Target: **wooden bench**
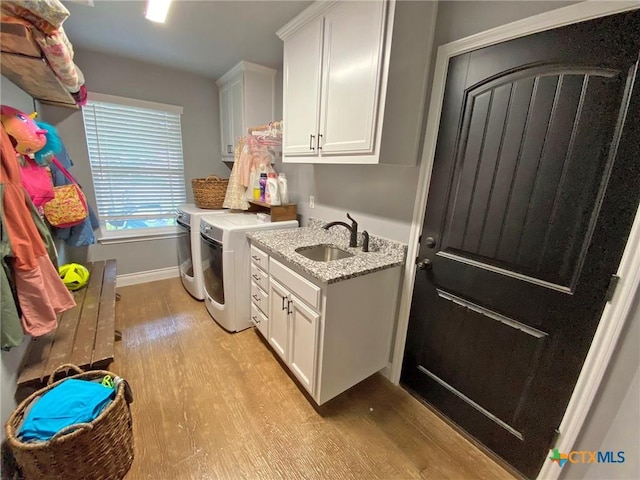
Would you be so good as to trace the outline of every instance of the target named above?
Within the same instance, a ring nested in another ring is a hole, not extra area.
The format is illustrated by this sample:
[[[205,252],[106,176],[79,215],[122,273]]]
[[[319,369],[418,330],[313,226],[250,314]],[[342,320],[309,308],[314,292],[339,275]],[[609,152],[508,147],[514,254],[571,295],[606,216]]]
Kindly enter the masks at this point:
[[[88,285],[73,293],[77,306],[59,315],[57,330],[48,334],[31,340],[24,358],[18,380],[18,387],[39,387],[46,382],[53,371],[62,364],[69,363],[76,365],[83,369],[105,369],[114,359],[115,329],[116,271],[116,260],[95,261],[86,265],[91,274]]]

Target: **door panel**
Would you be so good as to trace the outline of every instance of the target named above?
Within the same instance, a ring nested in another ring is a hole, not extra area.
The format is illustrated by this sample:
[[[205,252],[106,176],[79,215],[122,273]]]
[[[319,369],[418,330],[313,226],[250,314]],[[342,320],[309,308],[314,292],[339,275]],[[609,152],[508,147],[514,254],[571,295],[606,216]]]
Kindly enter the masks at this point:
[[[283,111],[284,121],[286,128],[283,139],[283,154],[317,155],[316,144],[316,138],[319,127],[320,98],[322,59],[323,18],[319,18],[293,35],[284,45],[285,69],[284,74],[284,91],[286,92]]]
[[[526,475],[535,476],[545,458],[553,432],[562,418],[605,304],[605,294],[611,275],[616,271],[640,198],[640,169],[639,126],[640,98],[637,87],[640,43],[640,13],[634,11],[540,33],[451,58],[422,237],[434,237],[437,246],[420,245],[420,257],[431,260],[431,270],[417,270],[401,381]]]
[[[320,125],[323,138],[318,141],[323,154],[344,154],[373,152],[374,147],[380,92],[384,30],[386,4],[382,2],[345,2],[325,15],[323,91],[324,105],[322,105]]]
[[[316,358],[318,335],[319,319],[320,315],[309,308],[300,300],[292,294],[291,299],[291,335],[290,361],[291,367],[294,373],[311,395],[315,395],[315,384]]]
[[[274,349],[286,363],[288,359],[288,348],[289,318],[287,304],[289,300],[289,292],[276,281],[271,279],[269,286],[269,325],[268,340]]]

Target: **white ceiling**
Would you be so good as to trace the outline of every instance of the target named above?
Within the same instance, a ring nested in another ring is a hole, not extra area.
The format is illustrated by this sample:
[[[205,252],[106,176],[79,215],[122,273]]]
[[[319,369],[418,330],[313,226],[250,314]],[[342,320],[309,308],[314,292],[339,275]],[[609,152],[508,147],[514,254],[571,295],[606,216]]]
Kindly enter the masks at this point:
[[[154,23],[144,19],[145,1],[129,1],[95,0],[93,7],[70,1],[63,2],[71,14],[64,24],[67,35],[74,46],[100,52],[117,55],[175,68],[217,79],[241,60],[245,60],[278,69],[282,67],[282,42],[274,33],[309,5],[311,1],[283,1],[267,0],[249,1],[173,0],[165,25]]]

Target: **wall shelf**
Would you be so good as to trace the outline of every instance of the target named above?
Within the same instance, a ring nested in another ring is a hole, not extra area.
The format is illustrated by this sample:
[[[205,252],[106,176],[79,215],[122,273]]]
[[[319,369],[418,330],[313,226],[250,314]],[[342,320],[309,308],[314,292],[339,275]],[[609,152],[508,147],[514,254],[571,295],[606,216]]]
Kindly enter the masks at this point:
[[[44,103],[70,108],[79,109],[74,99],[57,78],[44,58],[41,51],[30,30],[26,25],[19,23],[2,22],[0,29],[0,45],[1,49],[0,58],[2,69],[1,73],[32,97]]]
[[[281,205],[271,205],[267,203],[255,200],[248,201],[250,205],[249,212],[260,212],[270,214],[272,222],[276,222],[292,220],[297,220],[297,204],[292,203]]]

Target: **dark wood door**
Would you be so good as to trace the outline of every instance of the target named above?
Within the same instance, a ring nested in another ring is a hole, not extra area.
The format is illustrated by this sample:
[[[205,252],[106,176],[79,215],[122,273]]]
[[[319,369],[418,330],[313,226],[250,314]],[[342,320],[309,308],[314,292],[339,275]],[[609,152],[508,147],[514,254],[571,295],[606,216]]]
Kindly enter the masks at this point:
[[[450,60],[436,153],[420,245],[421,269],[417,269],[401,382],[527,476],[534,477],[543,464],[555,429],[559,426],[605,304],[606,291],[620,260],[640,198],[640,104],[638,67],[640,12],[634,11],[540,33],[457,56]]]

